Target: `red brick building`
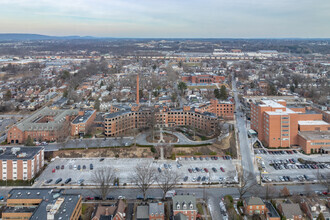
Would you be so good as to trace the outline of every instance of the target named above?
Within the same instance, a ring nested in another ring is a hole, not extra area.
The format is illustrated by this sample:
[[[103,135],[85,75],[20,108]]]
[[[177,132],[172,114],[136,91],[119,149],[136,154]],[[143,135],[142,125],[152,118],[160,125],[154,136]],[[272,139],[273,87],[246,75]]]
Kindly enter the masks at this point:
[[[36,174],[41,170],[44,165],[44,148],[40,147],[4,147],[0,149],[0,180],[29,180],[35,177]]]
[[[192,75],[182,76],[182,81],[187,83],[198,84],[203,83],[201,84],[222,83],[225,81],[225,77],[223,76],[214,75],[210,74],[201,74],[199,75]]]
[[[195,196],[191,195],[177,195],[173,197],[173,215],[175,216],[181,214],[182,214],[188,218],[186,219],[192,220],[196,220],[197,214],[196,200]]]
[[[205,112],[209,112],[214,114],[224,119],[230,120],[234,119],[235,105],[235,104],[230,101],[220,101],[216,99],[212,99],[210,102],[210,104],[203,105],[196,109],[196,112],[200,112],[201,113]]]
[[[80,134],[85,134],[88,129],[92,124],[95,118],[96,114],[96,110],[91,110],[81,111],[73,109],[51,109],[46,107],[38,111],[37,111],[29,117],[12,126],[8,131],[7,136],[7,143],[18,144],[24,144],[28,138],[30,136],[33,141],[58,141],[66,139],[71,133],[72,136]]]
[[[267,208],[264,202],[258,197],[249,197],[248,199],[244,200],[244,209],[246,214],[251,216],[255,214],[258,214],[263,215],[267,213]]]

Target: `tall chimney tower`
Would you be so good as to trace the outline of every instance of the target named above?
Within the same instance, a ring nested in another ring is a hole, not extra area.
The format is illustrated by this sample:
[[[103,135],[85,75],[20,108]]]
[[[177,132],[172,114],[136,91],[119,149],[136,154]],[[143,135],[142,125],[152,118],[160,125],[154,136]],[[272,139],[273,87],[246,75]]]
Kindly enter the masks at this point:
[[[137,73],[137,80],[136,95],[136,104],[139,105],[139,76]]]

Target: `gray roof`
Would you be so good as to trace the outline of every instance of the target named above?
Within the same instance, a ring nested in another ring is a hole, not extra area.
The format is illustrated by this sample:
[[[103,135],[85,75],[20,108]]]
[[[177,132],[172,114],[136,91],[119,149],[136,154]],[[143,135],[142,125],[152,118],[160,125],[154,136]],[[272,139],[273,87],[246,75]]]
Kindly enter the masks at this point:
[[[163,214],[164,214],[164,204],[162,203],[150,203],[149,206],[149,215],[154,214],[158,215]]]
[[[106,115],[105,118],[112,118],[123,115],[128,114],[126,113],[131,113],[131,111],[130,111],[124,110],[126,111],[122,111],[111,113]]]
[[[80,198],[80,194],[65,194],[63,190],[50,189],[36,188],[15,188],[10,191],[8,199],[42,199],[42,202],[35,209],[29,220],[42,220],[47,219],[47,212],[48,206],[55,204],[55,202],[59,200],[63,200],[59,207],[54,214],[55,219],[60,219],[64,220],[69,219],[73,212]],[[17,208],[13,210],[7,210],[10,211],[19,212],[23,212],[23,210]],[[30,210],[31,212],[34,210]]]
[[[265,204],[267,208],[268,212],[267,213],[270,217],[275,218],[280,218],[280,216],[276,210],[270,202],[265,202]]]
[[[173,197],[173,210],[196,210],[196,200],[195,196],[191,195],[177,195]],[[192,207],[189,206],[192,205]]]
[[[286,218],[293,218],[293,216],[297,216],[301,215],[302,216],[303,214],[300,208],[299,204],[293,203],[289,204],[283,203],[281,204],[282,208],[283,214]]]
[[[251,197],[246,200],[247,205],[265,205],[264,202],[260,199],[262,198],[256,197]]]
[[[0,160],[28,160],[33,159],[33,157],[39,153],[44,148],[42,147],[1,147],[0,150]]]
[[[80,115],[75,118],[72,122],[74,124],[85,123],[92,115],[95,111],[96,110],[86,110],[85,112],[84,110],[84,115]]]
[[[137,207],[136,216],[137,220],[140,220],[149,219],[148,208],[150,207],[146,206],[139,206]]]
[[[180,212],[181,213],[179,213],[174,216],[174,220],[188,220],[188,217],[184,215],[184,214]]]
[[[16,125],[16,127],[20,129],[22,131],[34,131],[41,130],[39,131],[50,130],[57,130],[62,128],[62,124],[65,120],[67,116],[72,115],[76,115],[78,114],[78,110],[70,109],[66,110],[60,109],[51,109],[47,107],[45,107],[31,115],[31,116],[23,120]],[[46,123],[39,123],[37,122],[45,116],[53,116],[53,121],[50,121]]]

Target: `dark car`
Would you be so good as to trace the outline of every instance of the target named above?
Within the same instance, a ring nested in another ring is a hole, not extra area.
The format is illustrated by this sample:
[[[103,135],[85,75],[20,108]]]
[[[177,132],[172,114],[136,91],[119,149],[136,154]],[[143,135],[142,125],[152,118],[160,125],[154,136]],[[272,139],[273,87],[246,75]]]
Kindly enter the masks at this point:
[[[188,168],[189,173],[192,173],[192,169],[190,168]]]
[[[102,200],[102,197],[100,196],[95,196],[94,199],[97,200]]]
[[[61,169],[64,169],[64,165],[61,165]]]
[[[90,164],[90,170],[93,170],[93,164]]]
[[[77,169],[80,170],[81,170],[81,165],[78,165]]]
[[[213,172],[217,172],[217,169],[214,167],[212,168]]]
[[[198,176],[197,180],[198,182],[201,181],[201,176]]]
[[[65,184],[68,184],[70,181],[71,183],[71,180],[73,179],[69,178],[65,180]]]
[[[183,180],[184,180],[185,183],[188,179],[188,176],[185,176]]]
[[[106,196],[106,200],[112,200],[116,199],[112,196],[108,196],[107,198]]]
[[[201,180],[204,181],[206,180],[206,177],[204,175]]]
[[[86,165],[83,165],[82,168],[84,171],[86,169]]]
[[[56,169],[59,170],[60,168],[60,166],[56,166]]]
[[[61,182],[62,180],[62,178],[58,178],[55,182],[55,184],[57,184]]]
[[[207,168],[204,168],[204,170],[207,174],[209,172]]]
[[[102,158],[99,160],[100,162],[104,161],[104,158]]]
[[[162,171],[160,167],[158,167],[158,172],[161,173],[161,171]],[[188,170],[190,173],[189,169]]]
[[[143,200],[145,198],[141,195],[139,195],[135,198],[138,200]]]
[[[50,179],[46,181],[47,184],[51,183],[53,180],[54,179]]]

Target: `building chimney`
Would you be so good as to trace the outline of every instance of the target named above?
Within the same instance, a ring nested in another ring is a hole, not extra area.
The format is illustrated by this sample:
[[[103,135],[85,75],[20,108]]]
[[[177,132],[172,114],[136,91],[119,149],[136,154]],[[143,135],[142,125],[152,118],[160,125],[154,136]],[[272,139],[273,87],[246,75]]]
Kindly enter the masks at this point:
[[[136,94],[136,104],[139,105],[139,76],[137,73],[137,84],[136,91],[137,89]]]

